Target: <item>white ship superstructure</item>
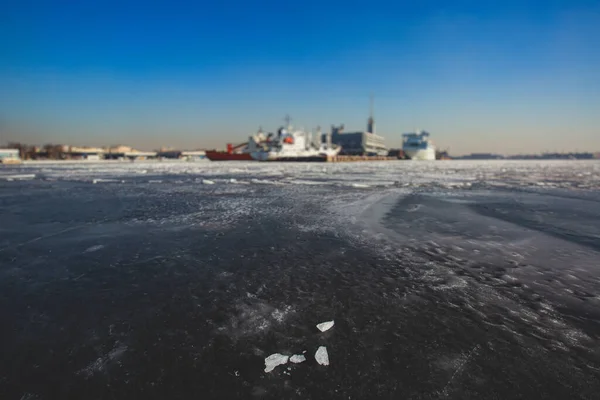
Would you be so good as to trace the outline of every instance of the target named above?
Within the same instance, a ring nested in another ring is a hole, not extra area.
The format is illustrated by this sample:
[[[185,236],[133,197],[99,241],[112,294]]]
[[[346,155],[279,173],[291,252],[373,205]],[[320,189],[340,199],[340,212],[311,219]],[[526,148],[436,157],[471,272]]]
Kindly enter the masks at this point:
[[[313,158],[322,158],[334,156],[340,152],[341,147],[331,144],[331,136],[329,133],[324,143],[321,139],[321,133],[317,131],[317,143],[313,143],[312,134],[303,130],[294,130],[289,124],[287,129],[280,128],[276,137],[267,142],[265,147],[251,153],[252,158],[259,161],[270,161],[285,160],[289,161],[298,160],[303,160]]]

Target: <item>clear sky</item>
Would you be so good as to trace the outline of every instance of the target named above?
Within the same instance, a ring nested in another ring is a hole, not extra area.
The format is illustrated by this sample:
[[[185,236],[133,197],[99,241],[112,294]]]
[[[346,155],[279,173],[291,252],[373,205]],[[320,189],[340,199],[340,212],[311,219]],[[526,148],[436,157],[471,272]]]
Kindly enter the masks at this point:
[[[549,151],[600,150],[600,1],[489,1],[310,1],[198,1],[192,2],[87,0],[55,1],[6,0],[0,3],[0,143],[12,140],[41,144],[49,142],[82,145],[129,144],[144,150],[163,145],[186,148],[223,147],[227,141],[240,142],[262,125],[266,131],[275,131],[289,113],[295,126],[309,128],[344,123],[348,130],[365,130],[369,109],[369,94],[374,92],[377,132],[386,137],[389,146],[399,146],[402,133],[418,128],[430,131],[435,142],[453,154],[484,152],[512,153]]]

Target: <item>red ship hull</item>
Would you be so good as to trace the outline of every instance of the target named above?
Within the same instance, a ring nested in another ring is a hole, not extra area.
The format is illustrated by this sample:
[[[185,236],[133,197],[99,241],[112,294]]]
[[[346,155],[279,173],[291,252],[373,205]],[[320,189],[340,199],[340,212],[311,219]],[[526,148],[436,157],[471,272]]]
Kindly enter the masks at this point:
[[[224,151],[206,151],[206,156],[209,160],[214,161],[253,161],[253,159],[249,153],[231,153]]]

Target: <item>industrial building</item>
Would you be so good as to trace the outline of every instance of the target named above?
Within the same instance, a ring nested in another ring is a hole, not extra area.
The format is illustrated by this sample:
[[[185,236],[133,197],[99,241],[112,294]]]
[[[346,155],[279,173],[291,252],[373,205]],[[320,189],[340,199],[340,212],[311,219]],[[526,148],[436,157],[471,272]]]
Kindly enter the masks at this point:
[[[384,138],[371,132],[344,132],[344,126],[342,125],[338,127],[332,126],[331,138],[331,142],[342,147],[340,154],[345,155],[371,155],[386,156],[388,153]]]
[[[79,160],[98,161],[104,158],[104,154],[105,150],[101,148],[93,147],[84,147],[68,146],[66,153],[67,153],[69,159]]]
[[[0,149],[0,164],[13,164],[20,163],[21,161],[20,155],[18,149]]]
[[[332,125],[331,130],[331,142],[342,147],[340,155],[357,155],[380,156],[388,156],[388,150],[386,146],[384,137],[380,136],[375,133],[375,123],[373,115],[373,100],[371,97],[371,110],[367,125],[367,130],[363,132],[362,131],[354,132],[344,132],[344,125],[336,126]]]
[[[202,150],[190,151],[183,151],[177,150],[170,149],[166,150],[162,150],[157,152],[157,158],[162,159],[172,159],[188,161],[197,161],[206,159],[206,152]]]

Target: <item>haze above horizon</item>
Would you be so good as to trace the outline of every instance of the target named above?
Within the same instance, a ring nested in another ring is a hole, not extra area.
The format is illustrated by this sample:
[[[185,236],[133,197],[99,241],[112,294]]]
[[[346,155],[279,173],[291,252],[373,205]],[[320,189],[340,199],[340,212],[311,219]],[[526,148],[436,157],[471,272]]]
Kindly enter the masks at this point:
[[[374,92],[377,133],[385,137],[389,147],[399,147],[402,133],[420,128],[430,131],[437,146],[454,154],[485,152],[508,154],[554,151],[600,151],[600,3],[596,1],[483,1],[361,2],[248,2],[179,4],[163,1],[94,2],[86,0],[70,4],[42,1],[10,1],[0,6],[0,143],[14,140],[34,144],[51,142],[84,145],[128,144],[144,150],[166,146],[186,148],[224,147],[226,142],[241,142],[260,127],[274,132],[288,113],[294,118],[294,125],[311,129],[344,123],[348,131],[365,130],[369,111],[369,94]]]

